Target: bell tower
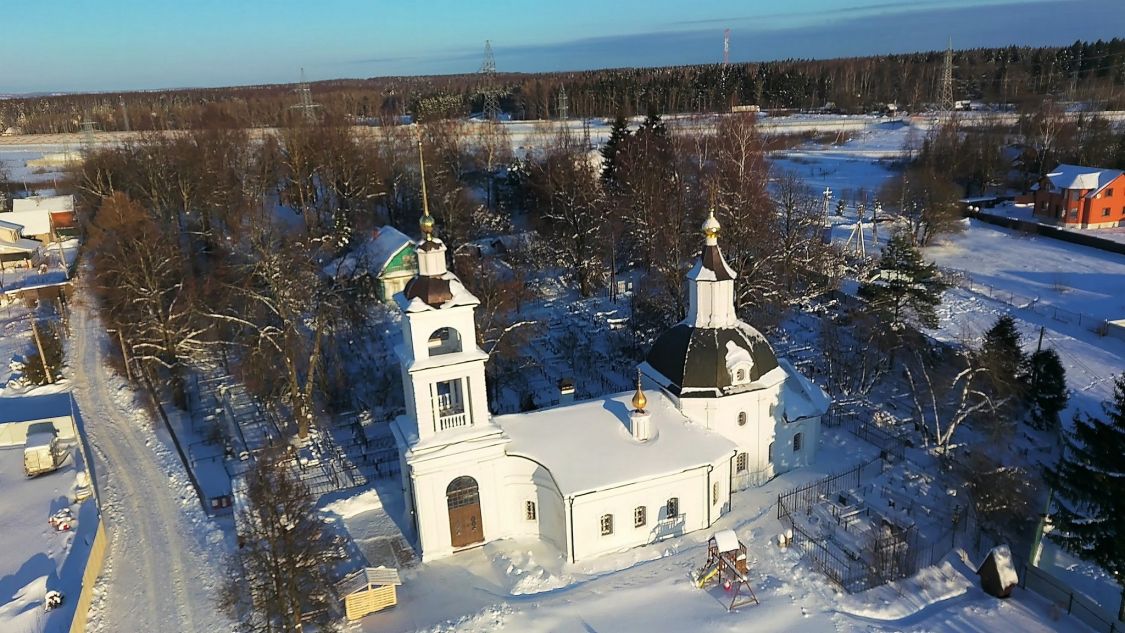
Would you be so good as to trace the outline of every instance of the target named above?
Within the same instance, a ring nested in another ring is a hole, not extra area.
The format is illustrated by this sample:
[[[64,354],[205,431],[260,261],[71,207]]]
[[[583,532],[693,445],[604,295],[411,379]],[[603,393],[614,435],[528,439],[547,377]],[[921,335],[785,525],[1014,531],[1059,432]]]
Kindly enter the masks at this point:
[[[395,299],[403,313],[403,346],[398,349],[408,412],[417,422],[418,442],[442,433],[468,427],[492,426],[487,405],[484,364],[489,356],[476,345],[474,311],[480,301],[465,288],[455,274],[448,270],[446,261],[447,247],[434,234],[435,222],[429,212],[421,145],[419,141],[419,157],[422,180],[423,214],[419,223],[423,237],[417,244],[418,273]]]

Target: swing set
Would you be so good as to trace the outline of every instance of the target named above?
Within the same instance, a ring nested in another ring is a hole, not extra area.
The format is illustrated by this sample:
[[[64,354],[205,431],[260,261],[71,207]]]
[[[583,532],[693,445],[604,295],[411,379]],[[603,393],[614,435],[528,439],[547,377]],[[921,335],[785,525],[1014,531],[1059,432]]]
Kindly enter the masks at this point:
[[[709,582],[715,582],[731,593],[733,597],[727,608],[729,612],[738,607],[759,603],[748,581],[748,572],[746,546],[739,541],[733,530],[724,530],[714,534],[708,541],[708,557],[706,563],[692,574],[692,579],[698,588],[704,588]],[[744,588],[747,595],[741,595]]]

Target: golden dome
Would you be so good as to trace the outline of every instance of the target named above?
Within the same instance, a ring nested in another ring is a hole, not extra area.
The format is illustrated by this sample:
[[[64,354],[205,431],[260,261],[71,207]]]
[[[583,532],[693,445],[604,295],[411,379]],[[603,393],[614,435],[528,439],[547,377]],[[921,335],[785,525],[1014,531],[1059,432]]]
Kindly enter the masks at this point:
[[[710,238],[716,238],[721,230],[721,227],[718,221],[715,217],[713,209],[709,213],[708,217],[702,225],[702,231],[705,237]]]
[[[647,398],[642,388],[641,382],[640,371],[638,370],[637,384],[636,391],[632,399],[632,403],[636,411],[643,412],[647,403]]]
[[[422,233],[428,238],[432,235],[434,229],[435,223],[433,216],[429,215],[427,211],[420,219],[419,225]]]

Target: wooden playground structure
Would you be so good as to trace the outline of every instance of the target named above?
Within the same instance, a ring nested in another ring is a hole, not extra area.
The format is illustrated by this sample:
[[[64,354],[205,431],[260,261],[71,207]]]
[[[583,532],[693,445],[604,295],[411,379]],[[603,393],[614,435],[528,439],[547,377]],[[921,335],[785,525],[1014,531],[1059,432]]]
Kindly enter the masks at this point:
[[[733,530],[724,530],[715,533],[708,541],[708,557],[706,563],[692,574],[692,579],[698,588],[703,588],[710,582],[714,581],[732,594],[727,610],[731,611],[738,607],[750,604],[759,604],[748,580],[747,551],[746,546],[740,542]],[[748,595],[742,596],[743,588]]]

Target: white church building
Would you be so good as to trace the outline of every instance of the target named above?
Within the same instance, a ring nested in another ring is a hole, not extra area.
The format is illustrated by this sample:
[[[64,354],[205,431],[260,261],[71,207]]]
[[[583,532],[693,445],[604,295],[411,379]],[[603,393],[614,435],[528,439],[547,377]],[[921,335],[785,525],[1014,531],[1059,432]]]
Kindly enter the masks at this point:
[[[432,560],[502,538],[537,538],[552,544],[573,562],[709,527],[731,508],[732,492],[814,460],[821,419],[830,403],[823,391],[779,359],[761,333],[737,318],[734,306],[735,274],[725,262],[717,241],[720,227],[713,215],[704,223],[704,251],[688,275],[690,302],[688,317],[660,336],[639,368],[638,390],[526,413],[492,416],[487,407],[485,377],[487,354],[476,346],[474,311],[479,302],[446,267],[446,246],[433,235],[434,223],[427,209],[422,219],[423,238],[417,245],[418,273],[395,298],[404,315],[400,362],[408,412],[391,423],[399,451],[406,508],[412,515],[423,560]]]

